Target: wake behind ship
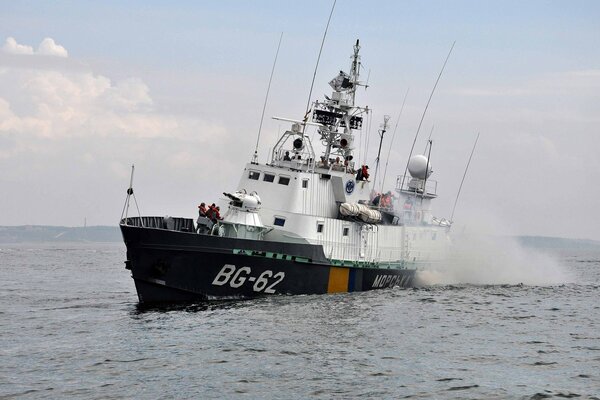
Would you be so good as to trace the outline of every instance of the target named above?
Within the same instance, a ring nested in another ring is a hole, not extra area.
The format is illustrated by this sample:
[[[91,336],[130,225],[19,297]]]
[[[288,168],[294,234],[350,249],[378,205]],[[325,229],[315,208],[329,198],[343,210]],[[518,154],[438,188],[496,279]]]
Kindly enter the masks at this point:
[[[356,133],[363,128],[363,120],[372,110],[355,105],[356,89],[364,85],[359,79],[361,65],[358,40],[352,56],[349,73],[341,72],[329,83],[333,90],[331,96],[312,104],[312,121],[277,118],[292,124],[274,145],[268,164],[259,164],[256,156],[245,166],[236,192],[224,192],[228,208],[221,219],[213,213],[200,215],[198,219],[148,216],[123,217],[120,226],[127,249],[126,268],[131,269],[140,303],[172,302],[251,297],[280,294],[318,294],[359,291],[397,286],[408,287],[414,285],[416,270],[428,268],[442,260],[446,252],[450,222],[433,217],[430,209],[431,201],[436,198],[436,182],[429,178],[432,171],[428,157],[421,155],[411,157],[408,163],[409,176],[398,176],[393,191],[376,186],[377,168],[373,180],[365,161],[354,159]],[[319,157],[306,131],[308,127],[315,129],[321,146]],[[126,204],[127,209],[133,192],[130,186]]]

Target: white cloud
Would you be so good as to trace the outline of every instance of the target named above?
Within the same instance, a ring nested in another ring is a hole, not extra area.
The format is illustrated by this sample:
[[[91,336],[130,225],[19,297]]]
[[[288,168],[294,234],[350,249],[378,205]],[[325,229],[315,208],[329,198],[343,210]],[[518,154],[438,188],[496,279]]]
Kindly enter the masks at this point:
[[[68,56],[68,51],[63,46],[59,45],[51,38],[44,38],[38,47],[38,51],[34,51],[33,47],[17,43],[16,39],[12,37],[8,37],[5,42],[2,48],[3,52],[10,54],[27,55],[36,55],[53,56],[67,58]]]
[[[590,69],[586,70],[577,70],[567,71],[542,75],[522,82],[510,84],[484,87],[464,87],[455,89],[454,93],[464,96],[487,97],[509,97],[532,96],[565,95],[576,95],[589,94],[597,91],[600,86],[600,69]]]
[[[38,48],[37,54],[54,56],[63,57],[68,57],[68,53],[66,49],[62,46],[55,43],[53,39],[48,37],[43,39]]]
[[[149,88],[141,79],[135,78],[131,78],[118,82],[104,93],[104,97],[107,103],[113,107],[117,107],[123,110],[130,111],[146,107],[149,110],[153,103],[149,93]]]
[[[3,65],[0,75],[0,165],[3,186],[11,187],[6,196],[0,196],[0,208],[6,211],[0,224],[23,223],[59,223],[72,217],[75,209],[94,214],[100,224],[115,220],[120,209],[124,187],[128,184],[131,164],[138,166],[136,182],[147,197],[157,201],[144,203],[157,207],[147,212],[157,213],[174,212],[166,210],[166,204],[181,203],[178,207],[186,212],[191,198],[195,199],[200,188],[215,202],[220,192],[223,176],[203,173],[217,164],[224,174],[232,174],[230,159],[223,159],[223,149],[235,148],[240,152],[228,151],[233,159],[239,159],[247,151],[234,146],[236,139],[220,124],[204,119],[211,113],[195,110],[185,113],[176,108],[176,113],[161,111],[168,108],[152,99],[150,88],[143,80],[135,77],[116,80],[102,74],[95,73],[75,60],[51,57],[26,57],[4,55],[9,61],[20,60]],[[25,217],[19,210],[35,208],[32,203],[39,196],[45,196],[44,205]],[[227,183],[227,187],[235,187],[235,180]]]
[[[188,151],[181,151],[169,156],[168,161],[170,166],[176,168],[192,168],[195,164],[195,160],[197,156],[194,155]]]
[[[466,96],[484,97],[507,96],[511,97],[516,96],[520,96],[529,95],[533,93],[529,90],[523,89],[524,88],[502,87],[490,87],[486,88],[460,88],[456,90],[456,94]]]
[[[159,114],[152,108],[152,102],[147,85],[139,79],[134,78],[113,82],[107,77],[89,72],[74,72],[39,70],[30,70],[20,71],[16,69],[0,76],[0,84],[7,88],[17,88],[19,93],[12,93],[13,97],[18,97],[29,106],[20,113],[15,112],[8,98],[0,98],[0,134],[10,132],[32,137],[42,137],[53,139],[94,135],[104,136],[161,137],[191,137],[190,121],[169,115]]]
[[[31,46],[22,45],[17,43],[13,37],[8,37],[5,42],[4,46],[2,48],[3,51],[10,54],[26,54],[30,55],[35,53]]]

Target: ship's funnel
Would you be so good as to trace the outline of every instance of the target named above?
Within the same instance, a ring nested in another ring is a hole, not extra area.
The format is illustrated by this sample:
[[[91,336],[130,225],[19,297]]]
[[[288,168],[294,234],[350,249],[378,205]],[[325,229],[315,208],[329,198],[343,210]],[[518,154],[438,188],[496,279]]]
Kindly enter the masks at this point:
[[[416,155],[411,157],[408,164],[408,168],[410,175],[414,178],[425,180],[430,176],[432,172],[432,168],[431,163],[429,163],[427,158],[423,155]]]

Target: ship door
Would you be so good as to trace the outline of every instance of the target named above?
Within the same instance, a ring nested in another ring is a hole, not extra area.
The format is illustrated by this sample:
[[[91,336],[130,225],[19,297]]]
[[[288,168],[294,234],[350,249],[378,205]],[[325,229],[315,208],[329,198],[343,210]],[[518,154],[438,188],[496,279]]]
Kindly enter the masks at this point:
[[[360,235],[359,253],[359,257],[363,259],[366,257],[366,251],[368,244],[368,235],[369,231],[367,225],[363,225],[361,228]]]
[[[375,253],[377,244],[375,239],[377,230],[377,227],[373,225],[368,225],[366,224],[361,227],[360,235],[359,256],[360,258],[370,260]]]
[[[360,230],[360,238],[359,257],[371,261],[376,257],[374,256],[379,256],[377,248],[378,248],[377,231],[377,225],[368,225],[364,224]]]

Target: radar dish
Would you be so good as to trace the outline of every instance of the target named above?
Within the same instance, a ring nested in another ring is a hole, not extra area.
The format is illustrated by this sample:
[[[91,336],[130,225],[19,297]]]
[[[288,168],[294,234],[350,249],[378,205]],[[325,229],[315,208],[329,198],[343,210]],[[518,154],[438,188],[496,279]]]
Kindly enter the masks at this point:
[[[422,179],[422,180],[426,179],[430,176],[432,172],[432,168],[431,163],[428,163],[428,159],[423,155],[416,155],[411,157],[408,164],[408,169],[410,174],[413,178]]]

